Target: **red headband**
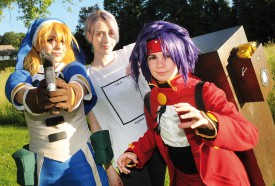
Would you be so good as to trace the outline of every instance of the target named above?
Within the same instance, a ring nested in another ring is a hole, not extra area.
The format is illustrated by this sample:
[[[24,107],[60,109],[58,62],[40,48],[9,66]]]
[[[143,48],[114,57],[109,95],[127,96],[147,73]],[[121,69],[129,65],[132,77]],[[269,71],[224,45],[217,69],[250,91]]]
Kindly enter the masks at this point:
[[[147,55],[151,54],[152,53],[158,52],[162,52],[161,44],[162,40],[160,39],[153,39],[155,40],[148,41],[147,44]]]

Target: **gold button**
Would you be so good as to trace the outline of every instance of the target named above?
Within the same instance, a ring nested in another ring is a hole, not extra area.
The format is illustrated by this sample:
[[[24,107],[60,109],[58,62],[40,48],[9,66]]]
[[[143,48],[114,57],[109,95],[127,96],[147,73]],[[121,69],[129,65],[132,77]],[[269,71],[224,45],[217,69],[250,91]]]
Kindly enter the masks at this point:
[[[158,101],[160,105],[165,105],[167,103],[167,99],[165,95],[166,94],[160,93],[158,95]]]

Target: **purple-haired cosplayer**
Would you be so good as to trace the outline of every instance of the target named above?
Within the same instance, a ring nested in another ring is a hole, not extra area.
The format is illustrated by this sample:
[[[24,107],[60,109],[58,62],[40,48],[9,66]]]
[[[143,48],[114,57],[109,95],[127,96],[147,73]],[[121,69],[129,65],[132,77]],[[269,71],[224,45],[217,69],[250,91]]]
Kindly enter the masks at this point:
[[[123,155],[120,156],[117,163],[120,171],[127,174],[131,172],[126,166],[131,162],[138,168],[142,168],[150,158],[150,155],[157,146],[168,167],[171,186],[193,185],[200,186],[209,185],[213,186],[228,185],[244,185],[249,186],[250,182],[244,165],[234,152],[237,151],[245,151],[254,148],[258,140],[258,131],[255,126],[246,119],[238,112],[233,103],[227,101],[225,93],[212,83],[206,82],[202,85],[201,96],[206,111],[199,110],[195,97],[197,84],[201,84],[199,79],[193,75],[196,61],[198,57],[198,49],[192,41],[186,29],[178,25],[163,21],[156,21],[145,25],[138,38],[130,58],[132,74],[137,82],[140,67],[143,74],[152,87],[148,99],[145,99],[145,112],[148,128],[145,134],[137,141],[132,143]]]
[[[137,40],[130,59],[131,63],[131,69],[135,79],[137,80],[139,75],[139,69],[140,67],[145,78],[149,82],[151,82],[151,74],[147,62],[147,54],[148,56],[147,47],[147,42],[152,40],[161,38],[162,42],[161,47],[165,57],[168,52],[172,59],[177,66],[181,73],[184,78],[185,82],[187,81],[189,72],[194,72],[195,64],[198,57],[198,48],[194,44],[191,39],[187,30],[182,27],[178,25],[163,21],[158,21],[151,23],[147,24],[142,30]]]

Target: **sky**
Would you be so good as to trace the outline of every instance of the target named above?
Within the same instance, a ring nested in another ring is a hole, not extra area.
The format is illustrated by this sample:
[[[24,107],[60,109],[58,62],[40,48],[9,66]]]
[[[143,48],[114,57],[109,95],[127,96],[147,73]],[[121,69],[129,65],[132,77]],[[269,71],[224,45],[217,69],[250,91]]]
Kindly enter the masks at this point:
[[[49,17],[58,18],[62,20],[68,25],[70,29],[74,32],[77,25],[77,23],[79,19],[78,15],[81,8],[84,7],[94,6],[97,3],[102,10],[103,6],[103,0],[81,0],[81,2],[77,0],[73,0],[74,5],[70,5],[69,3],[64,4],[63,5],[61,0],[56,0],[48,9],[51,14],[46,17]],[[17,15],[21,16],[23,14],[19,14],[19,9],[18,9],[16,4],[13,4],[14,8],[12,11],[5,9],[3,11],[3,15],[5,16],[0,23],[0,33],[1,37],[5,32],[10,32],[12,31],[16,33],[22,32],[25,33],[27,32],[27,28],[25,28],[23,21],[17,20]],[[70,6],[72,10],[72,12],[67,12],[67,7]]]

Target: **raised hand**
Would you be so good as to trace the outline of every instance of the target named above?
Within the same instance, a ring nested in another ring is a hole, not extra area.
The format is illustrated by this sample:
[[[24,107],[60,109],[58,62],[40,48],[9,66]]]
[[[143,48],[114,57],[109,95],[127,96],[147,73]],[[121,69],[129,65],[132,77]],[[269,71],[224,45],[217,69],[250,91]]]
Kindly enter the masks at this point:
[[[202,111],[198,110],[194,107],[187,103],[179,103],[174,105],[175,107],[176,112],[178,112],[180,117],[183,121],[183,122],[178,125],[180,129],[181,128],[193,128],[191,129],[200,128],[206,128],[211,130],[215,130],[213,126],[206,117],[203,113]]]

